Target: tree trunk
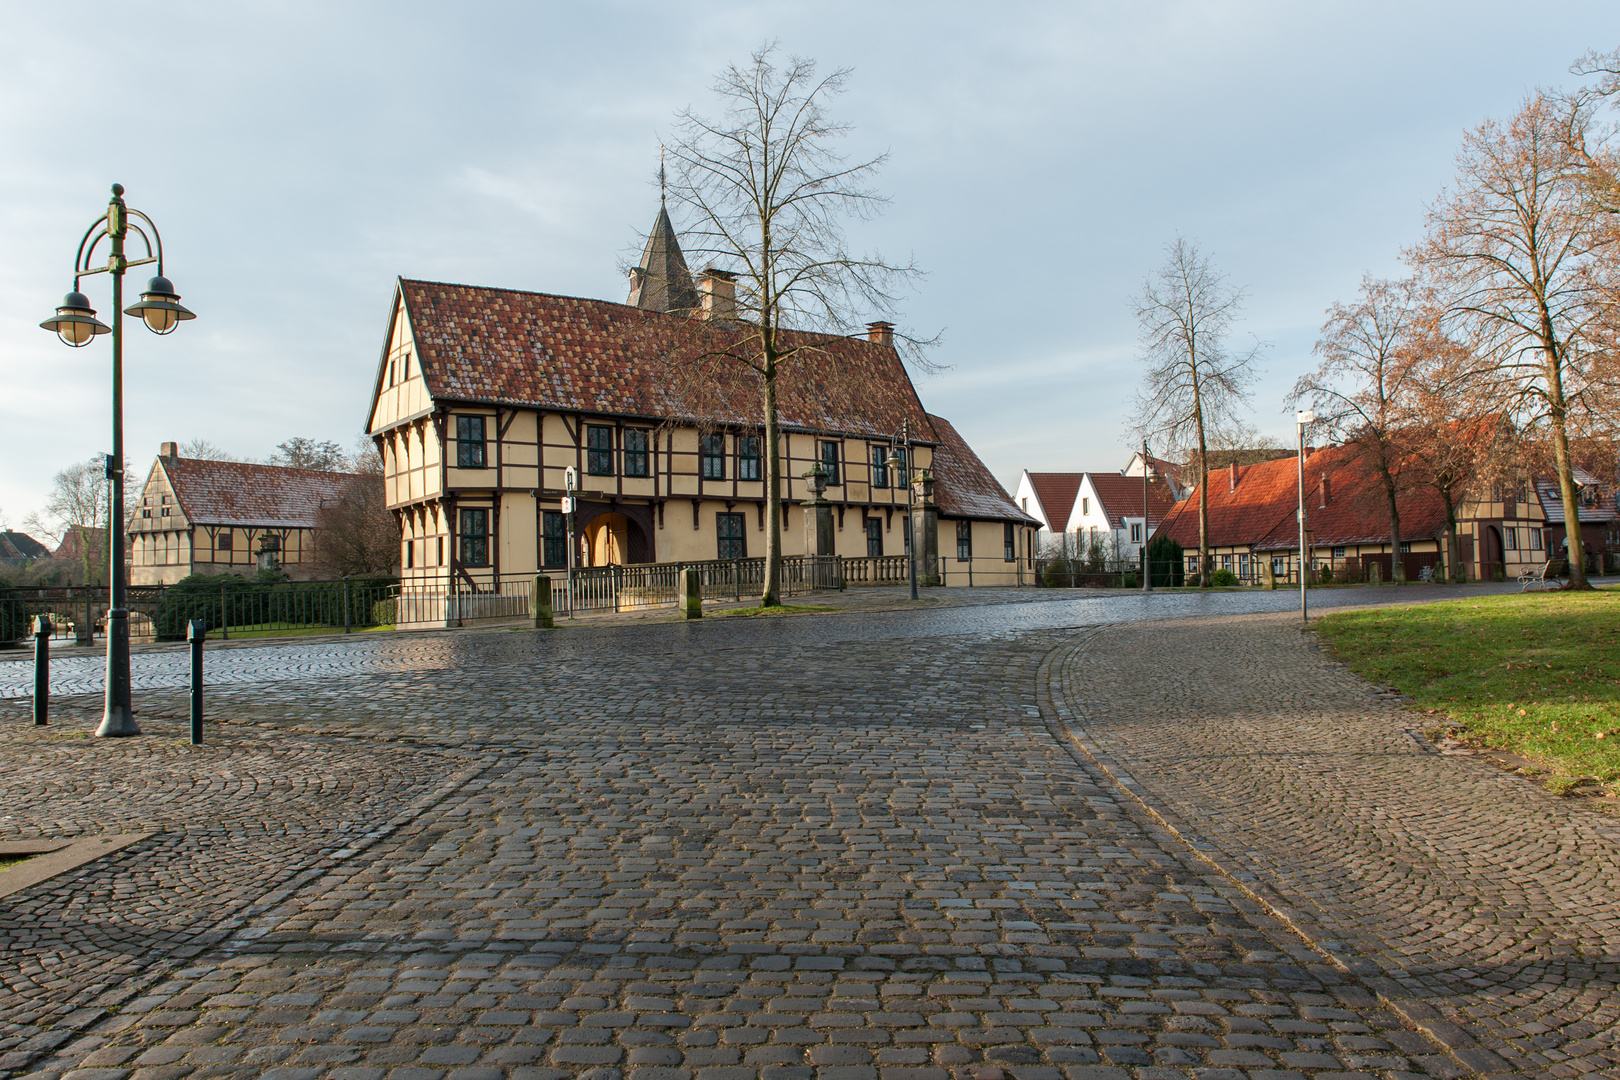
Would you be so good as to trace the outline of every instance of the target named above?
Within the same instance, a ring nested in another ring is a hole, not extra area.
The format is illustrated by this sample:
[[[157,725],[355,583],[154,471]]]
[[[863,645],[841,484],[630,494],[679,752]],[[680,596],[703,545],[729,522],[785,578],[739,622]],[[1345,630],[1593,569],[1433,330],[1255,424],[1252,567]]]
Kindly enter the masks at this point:
[[[1463,579],[1460,551],[1460,540],[1455,503],[1453,499],[1450,485],[1446,484],[1439,489],[1442,499],[1445,512],[1447,545],[1447,560],[1450,580],[1455,583],[1461,583]]]
[[[1591,587],[1586,577],[1584,558],[1584,548],[1579,517],[1578,496],[1575,486],[1565,423],[1562,415],[1555,414],[1553,421],[1554,448],[1561,496],[1564,510],[1570,589],[1585,589]]]
[[[1207,587],[1211,585],[1211,569],[1212,557],[1209,550],[1208,523],[1208,471],[1206,438],[1201,418],[1198,425],[1200,482],[1199,486],[1199,545],[1200,587]]]
[[[781,497],[781,460],[776,391],[776,366],[773,358],[767,356],[764,366],[763,391],[766,455],[766,492],[767,514],[766,544],[761,607],[769,607],[779,605],[782,560]]]
[[[1556,467],[1564,510],[1570,589],[1591,588],[1585,574],[1584,549],[1580,527],[1577,492],[1575,487],[1567,431],[1567,405],[1562,386],[1560,348],[1553,330],[1550,314],[1544,299],[1541,305],[1541,336],[1546,378],[1549,419],[1552,429]]]
[[[1393,478],[1386,470],[1381,470],[1388,506],[1390,525],[1390,541],[1392,556],[1391,581],[1396,584],[1405,584],[1404,565],[1401,559],[1400,546],[1401,540],[1399,515]]]

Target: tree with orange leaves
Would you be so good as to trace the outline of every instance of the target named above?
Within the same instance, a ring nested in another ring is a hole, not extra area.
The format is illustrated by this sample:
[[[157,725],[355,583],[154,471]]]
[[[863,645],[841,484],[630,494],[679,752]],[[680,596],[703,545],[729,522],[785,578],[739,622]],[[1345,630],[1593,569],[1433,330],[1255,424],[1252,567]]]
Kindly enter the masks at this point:
[[[1366,461],[1381,483],[1388,509],[1393,581],[1404,582],[1405,573],[1401,555],[1401,528],[1397,496],[1410,483],[1404,469],[1409,454],[1405,439],[1416,356],[1412,348],[1418,316],[1417,289],[1414,279],[1377,280],[1364,276],[1358,299],[1349,305],[1333,304],[1314,351],[1322,360],[1316,371],[1298,379],[1292,393],[1297,404],[1309,402],[1320,424]]]
[[[1589,108],[1572,115],[1564,102],[1541,92],[1529,97],[1508,123],[1489,121],[1467,134],[1458,156],[1456,185],[1429,210],[1426,238],[1407,255],[1432,278],[1444,296],[1445,322],[1477,345],[1482,412],[1509,418],[1521,432],[1545,431],[1552,450],[1569,538],[1571,588],[1588,588],[1581,556],[1578,496],[1570,450],[1570,430],[1586,410],[1592,359],[1604,351],[1599,329],[1606,300],[1613,295],[1617,235],[1590,195],[1585,165],[1573,148],[1572,131],[1585,143],[1593,138]]]

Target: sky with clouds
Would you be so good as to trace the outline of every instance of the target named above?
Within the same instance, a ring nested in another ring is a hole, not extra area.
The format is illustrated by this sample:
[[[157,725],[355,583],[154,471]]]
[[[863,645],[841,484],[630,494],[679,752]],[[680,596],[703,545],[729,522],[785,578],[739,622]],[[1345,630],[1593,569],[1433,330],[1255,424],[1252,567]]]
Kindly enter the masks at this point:
[[[0,510],[14,526],[40,504],[56,470],[109,447],[109,346],[70,350],[36,327],[70,286],[73,249],[117,180],[163,230],[169,275],[199,318],[165,339],[130,325],[126,348],[127,449],[143,474],[160,440],[206,438],[241,456],[261,457],[295,434],[351,444],[362,429],[395,278],[400,275],[623,300],[623,265],[656,212],[657,145],[679,107],[709,108],[713,74],[765,42],[855,72],[834,113],[853,124],[849,153],[892,155],[878,183],[894,200],[884,217],[851,230],[856,246],[912,255],[929,273],[905,305],[906,323],[943,338],[934,358],[949,369],[918,381],[926,406],[951,419],[1009,488],[1021,469],[1120,469],[1129,455],[1125,418],[1139,374],[1130,301],[1177,232],[1194,239],[1249,296],[1238,333],[1268,342],[1252,418],[1262,431],[1287,437],[1284,394],[1304,368],[1327,304],[1352,295],[1362,274],[1393,275],[1449,176],[1460,132],[1512,109],[1535,86],[1573,84],[1567,65],[1585,50],[1620,47],[1620,9],[1612,3],[1399,2],[905,3],[354,2],[59,4],[0,0],[0,417],[5,435]],[[85,281],[103,315],[111,300],[105,275]]]

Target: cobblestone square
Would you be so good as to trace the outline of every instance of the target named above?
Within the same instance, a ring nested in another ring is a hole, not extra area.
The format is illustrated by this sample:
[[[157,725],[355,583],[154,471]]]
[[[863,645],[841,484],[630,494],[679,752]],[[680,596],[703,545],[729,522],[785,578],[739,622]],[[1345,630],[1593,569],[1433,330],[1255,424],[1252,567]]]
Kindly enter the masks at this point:
[[[51,728],[32,728],[25,698],[0,698],[0,839],[152,831],[148,840],[0,901],[0,1068],[17,1077],[264,1077],[936,1080],[1070,1080],[1617,1075],[1617,828],[1477,759],[1438,756],[1413,731],[1417,719],[1322,656],[1277,594],[1087,598],[983,595],[972,606],[679,624],[657,622],[219,649],[206,746],[184,744],[185,700],[162,652],[135,658],[142,739],[93,741],[93,695],[57,699]],[[1341,603],[1413,599],[1411,590],[1330,593]],[[24,667],[0,662],[0,690]]]

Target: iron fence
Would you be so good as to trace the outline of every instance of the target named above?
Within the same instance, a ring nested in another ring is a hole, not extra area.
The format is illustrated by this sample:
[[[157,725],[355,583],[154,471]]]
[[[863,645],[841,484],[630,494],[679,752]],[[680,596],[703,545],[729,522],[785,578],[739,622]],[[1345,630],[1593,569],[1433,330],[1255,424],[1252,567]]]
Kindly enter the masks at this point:
[[[130,586],[125,593],[132,641],[183,640],[189,621],[201,620],[209,632],[222,637],[331,632],[393,625],[396,585],[382,580],[265,583],[242,580],[183,583],[169,586]],[[0,644],[13,644],[29,635],[33,618],[42,614],[52,621],[54,641],[90,645],[104,636],[110,594],[106,586],[51,587],[0,591]]]

